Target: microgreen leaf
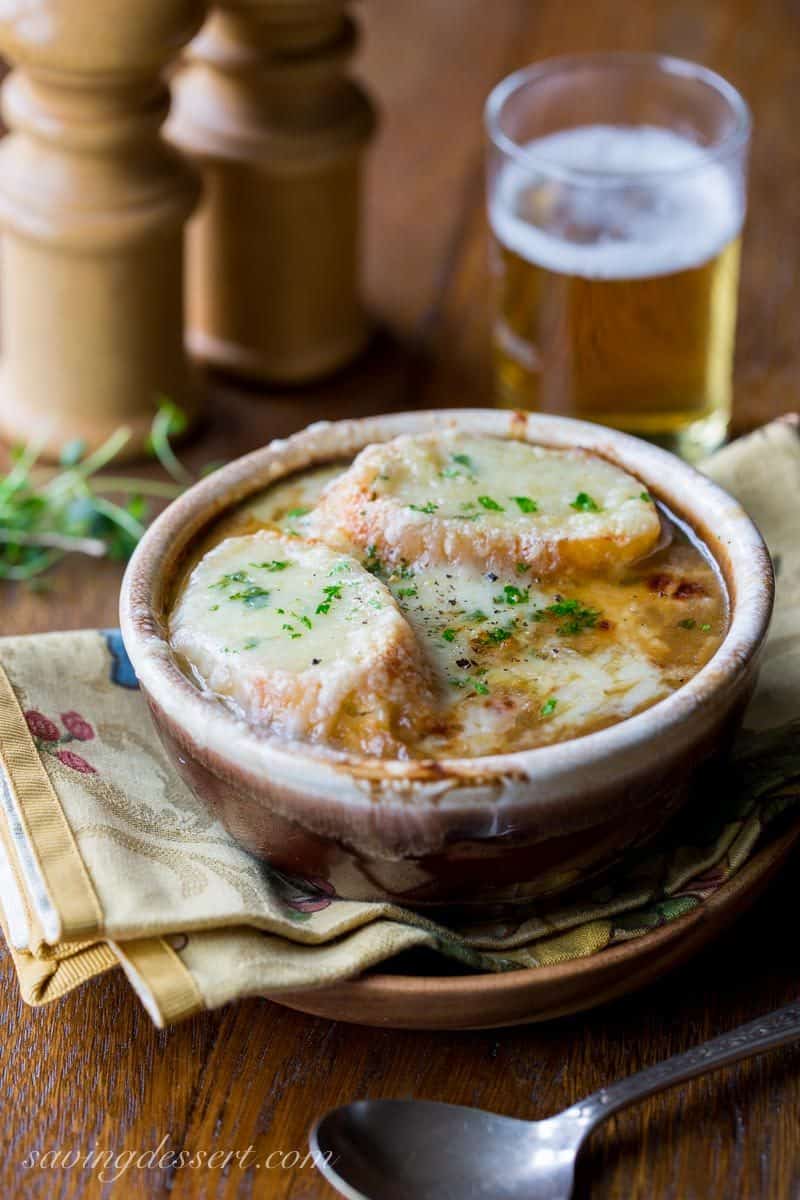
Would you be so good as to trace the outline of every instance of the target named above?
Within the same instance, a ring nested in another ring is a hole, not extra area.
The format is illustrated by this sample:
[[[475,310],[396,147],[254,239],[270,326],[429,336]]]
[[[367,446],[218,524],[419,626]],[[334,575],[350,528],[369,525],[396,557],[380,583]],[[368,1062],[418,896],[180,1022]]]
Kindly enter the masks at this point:
[[[570,506],[577,511],[596,513],[602,511],[600,507],[591,496],[584,492],[580,492],[572,502]]]
[[[251,609],[262,609],[268,605],[270,593],[269,591],[257,585],[252,585],[240,591],[230,595],[229,599],[243,602],[245,606]]]
[[[526,590],[522,590],[514,585],[505,585],[503,589],[503,594],[494,598],[496,603],[505,603],[509,605],[516,605],[527,602],[529,598],[529,592]]]
[[[495,643],[501,643],[509,639],[512,635],[510,630],[502,628],[494,628],[488,632],[486,636],[488,641]]]
[[[270,572],[276,572],[284,570],[291,565],[289,561],[279,560],[272,560],[259,563],[250,563],[249,565],[256,568],[264,569]]]
[[[329,613],[333,600],[341,599],[341,589],[342,585],[326,585],[323,589],[324,600],[319,603],[315,610],[315,615],[325,615]]]

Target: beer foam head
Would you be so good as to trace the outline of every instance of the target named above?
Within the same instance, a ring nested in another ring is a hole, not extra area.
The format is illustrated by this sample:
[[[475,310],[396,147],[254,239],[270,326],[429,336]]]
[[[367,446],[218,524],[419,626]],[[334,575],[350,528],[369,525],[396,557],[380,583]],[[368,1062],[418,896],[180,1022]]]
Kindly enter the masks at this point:
[[[743,199],[736,180],[721,163],[708,160],[708,150],[671,130],[650,126],[597,126],[567,129],[529,143],[525,149],[531,153],[531,165],[511,161],[502,167],[495,179],[490,204],[490,221],[494,234],[503,245],[531,263],[559,273],[597,279],[627,279],[670,274],[701,265],[716,256],[739,233],[744,215]],[[587,174],[559,177],[559,169]]]

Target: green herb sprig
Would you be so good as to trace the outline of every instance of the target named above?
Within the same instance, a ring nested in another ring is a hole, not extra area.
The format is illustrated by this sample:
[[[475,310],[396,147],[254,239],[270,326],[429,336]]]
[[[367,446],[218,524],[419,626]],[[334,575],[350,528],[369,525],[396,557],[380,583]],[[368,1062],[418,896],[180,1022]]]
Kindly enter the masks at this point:
[[[171,478],[165,481],[99,473],[117,457],[132,435],[128,428],[119,428],[99,447],[87,455],[84,443],[76,439],[63,448],[58,469],[37,468],[40,447],[35,444],[11,450],[11,468],[0,479],[0,580],[41,583],[40,577],[70,553],[122,561],[128,558],[145,531],[150,512],[147,498],[174,499],[194,479],[174,455],[169,439],[186,429],[186,417],[173,403],[163,400],[153,420],[147,445]]]

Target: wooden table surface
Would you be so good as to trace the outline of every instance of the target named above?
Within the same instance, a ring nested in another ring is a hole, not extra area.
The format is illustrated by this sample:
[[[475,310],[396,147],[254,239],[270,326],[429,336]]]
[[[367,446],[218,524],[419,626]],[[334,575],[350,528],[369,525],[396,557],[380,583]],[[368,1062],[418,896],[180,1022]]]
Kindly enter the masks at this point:
[[[797,887],[791,867],[735,929],[699,960],[638,995],[586,1015],[506,1032],[427,1035],[362,1029],[306,1017],[256,999],[157,1033],[117,972],[40,1011],[22,1006],[5,950],[0,963],[0,1195],[56,1199],[115,1197],[332,1197],[313,1169],[130,1170],[113,1186],[85,1170],[33,1171],[21,1165],[32,1149],[152,1150],[166,1134],[171,1147],[207,1151],[253,1148],[261,1161],[272,1151],[302,1150],[314,1115],[358,1095],[417,1096],[485,1106],[518,1117],[543,1117],[600,1085],[796,997],[798,984]],[[577,49],[651,49],[702,60],[738,84],[755,111],[755,133],[736,370],[736,428],[744,429],[800,404],[800,138],[796,102],[800,79],[800,10],[796,0],[592,0],[371,0],[360,8],[366,41],[359,68],[384,109],[381,133],[372,156],[368,203],[367,267],[369,296],[380,327],[370,352],[349,371],[309,391],[268,395],[214,383],[209,426],[186,453],[195,464],[237,454],[319,417],[481,401],[489,395],[480,108],[489,88],[506,73],[535,58]],[[717,1197],[772,1200],[800,1196],[800,1051],[787,1050],[701,1080],[622,1115],[594,1138],[582,1171],[578,1195],[653,1200]],[[114,624],[119,569],[80,562],[61,569],[48,595],[5,589],[1,600],[3,633]]]

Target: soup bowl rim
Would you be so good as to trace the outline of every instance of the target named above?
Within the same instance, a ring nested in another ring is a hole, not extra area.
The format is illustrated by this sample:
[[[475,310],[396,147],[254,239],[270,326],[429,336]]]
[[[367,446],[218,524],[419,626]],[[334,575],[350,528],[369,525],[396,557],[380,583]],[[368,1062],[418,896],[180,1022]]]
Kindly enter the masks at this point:
[[[775,594],[771,557],[757,528],[736,500],[705,475],[662,449],[616,430],[564,417],[490,409],[445,409],[408,412],[332,422],[316,422],[290,437],[273,441],[202,479],[169,505],[144,534],[126,570],[119,603],[122,637],[137,677],[155,712],[157,726],[166,724],[187,750],[246,789],[268,778],[272,788],[332,805],[401,807],[495,806],[500,799],[553,803],[574,793],[578,775],[590,771],[593,789],[618,782],[627,765],[645,756],[662,755],[711,736],[727,714],[727,699],[753,663],[765,639]],[[725,577],[731,608],[728,630],[713,657],[677,690],[643,711],[597,731],[543,746],[469,758],[415,759],[360,758],[304,743],[281,741],[249,726],[221,701],[205,693],[182,672],[169,647],[165,603],[192,546],[221,517],[274,482],[306,468],[350,457],[365,445],[401,434],[445,430],[522,440],[559,449],[576,448],[597,454],[633,473],[646,489],[698,533]]]

